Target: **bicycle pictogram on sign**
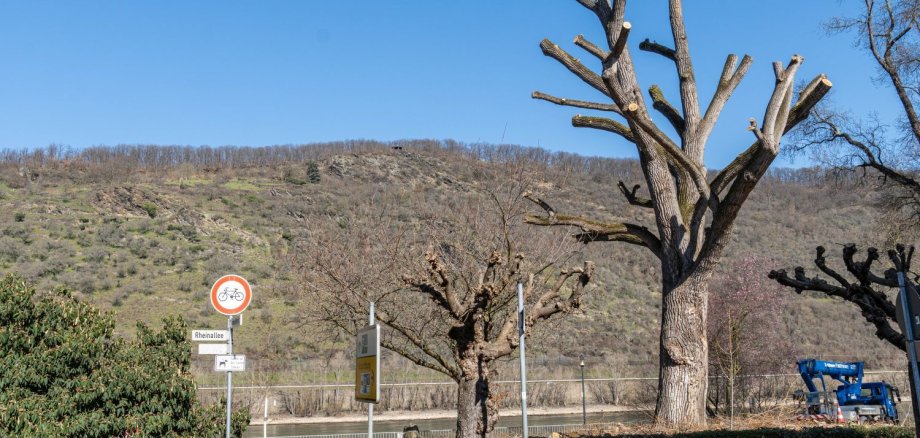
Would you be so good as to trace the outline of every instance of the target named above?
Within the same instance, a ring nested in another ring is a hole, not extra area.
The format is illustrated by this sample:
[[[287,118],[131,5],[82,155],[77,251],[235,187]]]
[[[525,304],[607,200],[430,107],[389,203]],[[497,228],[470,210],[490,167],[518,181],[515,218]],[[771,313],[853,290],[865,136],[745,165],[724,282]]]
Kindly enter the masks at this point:
[[[219,312],[225,315],[236,315],[243,312],[248,306],[251,301],[252,295],[251,287],[245,279],[237,275],[226,275],[217,280],[212,287],[211,292],[211,302],[213,307]]]

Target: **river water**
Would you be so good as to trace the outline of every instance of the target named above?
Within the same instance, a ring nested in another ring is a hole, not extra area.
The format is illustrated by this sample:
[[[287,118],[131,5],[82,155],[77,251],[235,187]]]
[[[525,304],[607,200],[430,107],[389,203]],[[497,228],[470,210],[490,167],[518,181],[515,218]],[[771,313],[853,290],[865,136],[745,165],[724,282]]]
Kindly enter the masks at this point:
[[[267,437],[276,437],[306,435],[361,433],[367,431],[367,421],[362,422],[337,422],[310,424],[286,424],[268,425],[267,430]],[[418,425],[420,430],[435,430],[454,429],[456,418],[443,418],[439,419],[380,421],[374,421],[374,432],[388,432],[401,431],[410,424]],[[590,423],[606,423],[610,422],[633,423],[649,421],[651,413],[643,411],[632,411],[628,412],[589,413],[586,420]],[[528,416],[528,424],[532,426],[545,425],[582,424],[582,414],[577,414]],[[501,416],[497,426],[521,426],[521,416]],[[263,425],[253,425],[248,428],[244,434],[244,438],[263,437]]]

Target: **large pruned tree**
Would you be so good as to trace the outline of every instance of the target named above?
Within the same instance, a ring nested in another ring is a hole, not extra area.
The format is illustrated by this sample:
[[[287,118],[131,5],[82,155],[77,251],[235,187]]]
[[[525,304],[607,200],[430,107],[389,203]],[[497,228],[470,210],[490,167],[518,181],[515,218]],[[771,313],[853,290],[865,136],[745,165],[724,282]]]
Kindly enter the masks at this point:
[[[391,229],[386,211],[377,211],[371,228],[340,221],[332,229],[317,233],[316,247],[302,252],[312,258],[297,263],[305,268],[311,312],[323,323],[352,334],[366,324],[368,302],[375,302],[376,319],[385,326],[380,344],[417,364],[441,373],[458,383],[457,437],[487,437],[498,420],[497,402],[490,384],[496,373],[496,361],[511,354],[518,346],[517,283],[522,280],[526,309],[524,327],[528,333],[536,323],[580,308],[583,293],[593,274],[594,264],[588,261],[567,269],[559,268],[571,258],[577,245],[563,236],[533,236],[521,220],[526,208],[519,186],[511,184],[504,195],[465,194],[436,207],[422,204],[417,208],[429,212],[424,223]]]
[[[656,84],[648,88],[650,103],[643,97],[627,42],[632,26],[626,19],[626,0],[576,0],[598,17],[606,38],[600,47],[580,35],[573,42],[591,55],[600,66],[599,74],[547,38],[539,44],[544,54],[556,60],[610,102],[589,102],[562,98],[536,91],[532,97],[563,105],[610,112],[619,119],[574,115],[572,125],[609,131],[636,146],[650,197],[641,199],[635,186],[630,190],[623,181],[618,186],[632,206],[654,210],[655,223],[649,227],[628,222],[602,223],[585,217],[557,212],[547,202],[534,197],[547,214],[525,218],[528,223],[547,226],[570,226],[582,229],[577,238],[583,242],[618,241],[646,247],[660,260],[662,283],[659,392],[656,407],[656,421],[663,424],[686,425],[705,423],[708,348],[706,341],[707,288],[711,273],[719,261],[741,207],[779,152],[781,136],[805,118],[811,109],[829,90],[832,83],[821,74],[812,80],[794,97],[794,78],[804,58],[795,54],[786,65],[774,61],[775,84],[760,124],[751,118],[749,127],[756,140],[710,181],[704,163],[704,151],[719,114],[751,65],[752,57],[728,55],[715,92],[705,109],[701,108],[684,25],[681,0],[669,0],[669,19],[675,47],[644,40],[638,48],[664,57],[675,64],[681,104],[673,106]],[[652,119],[649,107],[660,113],[678,135],[672,138]]]

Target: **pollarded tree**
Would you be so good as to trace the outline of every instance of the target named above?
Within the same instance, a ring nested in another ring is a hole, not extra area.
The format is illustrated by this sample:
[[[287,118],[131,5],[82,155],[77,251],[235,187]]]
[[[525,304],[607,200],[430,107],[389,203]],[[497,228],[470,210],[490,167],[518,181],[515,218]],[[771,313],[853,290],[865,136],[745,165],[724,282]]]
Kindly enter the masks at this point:
[[[386,198],[368,210],[358,207],[356,220],[340,220],[328,230],[315,230],[316,241],[300,252],[308,258],[296,261],[306,278],[309,313],[325,324],[352,334],[367,324],[368,303],[374,301],[377,321],[383,325],[381,345],[421,366],[443,373],[458,384],[457,437],[489,437],[499,416],[490,383],[496,374],[495,362],[511,354],[518,346],[517,281],[522,280],[526,309],[524,326],[527,332],[538,322],[579,309],[585,285],[589,284],[594,268],[592,261],[564,270],[559,266],[572,257],[571,244],[564,236],[533,236],[521,220],[525,208],[521,189],[511,189],[508,196],[461,195],[438,205],[415,204],[427,217],[423,224],[405,225],[402,232],[389,229],[388,206],[393,206]],[[357,222],[369,219],[373,227]]]
[[[899,268],[906,272],[910,270],[913,247],[907,249],[899,245],[893,250],[888,251],[888,258],[893,264],[879,273],[873,272],[874,266],[880,259],[879,250],[869,247],[863,260],[856,259],[858,250],[855,244],[849,243],[842,248],[842,258],[846,271],[842,273],[828,265],[825,255],[826,249],[820,246],[816,248],[816,257],[814,262],[819,271],[831,279],[831,283],[820,276],[807,277],[804,267],[795,267],[793,277],[784,270],[774,270],[769,273],[769,277],[784,286],[792,288],[798,293],[805,291],[812,291],[839,298],[856,306],[866,321],[874,326],[877,337],[906,352],[905,337],[897,325],[896,306],[893,298],[897,292],[898,285],[897,272]]]
[[[638,48],[672,60],[676,68],[681,101],[678,109],[667,101],[657,84],[649,87],[650,104],[643,98],[627,42],[632,25],[625,20],[626,0],[577,0],[598,17],[606,37],[602,48],[579,35],[574,42],[598,60],[601,67],[599,74],[549,40],[541,42],[543,53],[559,62],[612,103],[577,101],[535,92],[532,97],[564,105],[611,112],[626,123],[609,118],[574,115],[572,126],[593,128],[611,132],[636,146],[650,197],[641,199],[635,186],[630,190],[623,181],[618,187],[634,207],[653,209],[655,222],[651,227],[630,223],[601,223],[584,217],[556,212],[548,203],[533,197],[545,209],[547,215],[527,217],[527,223],[550,226],[570,226],[582,228],[577,238],[583,242],[618,241],[646,247],[660,260],[662,284],[659,391],[655,419],[662,424],[684,425],[705,423],[708,347],[706,341],[707,288],[711,273],[721,258],[739,210],[778,153],[782,136],[806,117],[810,109],[829,91],[831,84],[822,74],[813,79],[794,97],[794,77],[804,58],[795,54],[786,65],[774,61],[775,84],[761,122],[749,121],[756,140],[710,181],[704,163],[704,151],[719,114],[752,63],[750,56],[728,55],[714,94],[705,110],[701,110],[680,0],[670,0],[670,24],[674,41],[674,48],[646,40]],[[661,113],[678,135],[673,139],[651,119],[649,107]]]

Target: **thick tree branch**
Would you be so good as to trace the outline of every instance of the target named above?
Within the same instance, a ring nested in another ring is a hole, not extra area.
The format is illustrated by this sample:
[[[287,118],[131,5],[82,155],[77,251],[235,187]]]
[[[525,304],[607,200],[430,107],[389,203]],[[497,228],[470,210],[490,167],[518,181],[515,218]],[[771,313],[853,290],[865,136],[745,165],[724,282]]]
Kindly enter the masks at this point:
[[[631,130],[627,126],[608,118],[586,116],[580,115],[575,115],[572,119],[572,126],[598,129],[614,133],[619,135],[630,142],[635,143],[636,141]]]
[[[609,56],[609,52],[597,46],[586,39],[583,35],[579,34],[574,38],[573,43],[596,57],[601,61],[605,60]]]
[[[670,23],[675,46],[675,62],[678,72],[683,118],[689,132],[696,132],[700,119],[699,102],[696,85],[695,75],[689,51],[689,45],[682,13],[682,0],[669,0]],[[704,144],[700,144],[697,140],[686,144],[685,149],[689,157],[696,162],[701,162]]]
[[[619,241],[646,247],[659,257],[661,253],[661,243],[657,236],[650,232],[647,227],[626,223],[605,223],[570,215],[559,214],[543,200],[535,196],[528,194],[527,199],[537,204],[547,212],[546,216],[527,215],[524,219],[526,223],[543,226],[567,226],[580,228],[582,232],[574,236],[580,241],[587,243],[595,241]]]
[[[538,299],[533,305],[529,306],[529,311],[524,319],[524,325],[525,333],[539,321],[547,319],[559,313],[568,313],[580,307],[585,286],[589,283],[594,271],[595,265],[592,261],[585,261],[583,267],[564,270],[560,272],[554,285],[550,286]],[[495,358],[510,354],[519,344],[516,328],[518,327],[516,318],[509,318],[504,323],[494,341],[483,349],[483,353],[486,357]],[[525,300],[532,296],[536,288],[533,275],[530,275],[524,293]],[[564,286],[573,277],[577,277],[567,298],[560,294]]]
[[[751,57],[745,54],[736,70],[737,55],[732,54],[727,57],[718,85],[714,94],[701,121],[700,125],[696,134],[698,141],[705,142],[709,137],[722,110],[736,88],[740,83],[753,61]]]
[[[702,198],[709,199],[709,186],[706,180],[705,170],[700,165],[693,161],[665,134],[649,119],[647,115],[640,111],[640,106],[636,103],[631,103],[626,106],[625,111],[626,116],[654,139],[661,147],[672,163],[686,173],[694,183]]]
[[[682,117],[676,108],[671,105],[664,96],[662,90],[656,85],[652,85],[648,91],[653,103],[652,107],[664,115],[679,135],[683,138],[685,131],[685,123]]]
[[[805,115],[830,89],[832,83],[823,77],[812,82],[802,93],[796,106],[788,110],[781,106],[790,106],[790,88],[794,80],[794,75],[803,58],[796,55],[791,60],[788,68],[783,73],[784,77],[782,81],[778,80],[765,113],[765,121],[761,135],[764,140],[760,140],[728,167],[732,169],[728,174],[723,170],[725,178],[713,180],[713,189],[720,189],[730,181],[733,181],[725,196],[720,200],[700,255],[701,260],[716,254],[721,254],[738,213],[741,207],[778,153],[781,136],[789,127],[789,121],[795,121],[803,111]],[[777,121],[777,117],[782,117],[782,121]],[[714,190],[716,197],[719,192]]]
[[[638,206],[646,208],[653,208],[654,206],[651,199],[643,198],[636,196],[636,192],[641,187],[638,184],[633,186],[631,190],[626,187],[625,183],[622,180],[618,182],[618,187],[625,197],[630,205]]]
[[[676,60],[675,50],[658,43],[646,39],[640,43],[639,48],[640,50],[644,51],[658,54],[667,58],[673,61],[677,61]]]
[[[610,96],[608,90],[601,77],[586,67],[576,58],[575,58],[548,39],[544,39],[540,45],[543,54],[558,61],[570,71],[586,83],[607,96]]]
[[[537,320],[546,319],[558,313],[564,313],[569,312],[580,307],[582,294],[584,288],[589,282],[594,271],[595,265],[592,261],[585,261],[583,267],[560,271],[557,279],[556,284],[540,296],[536,304],[531,307],[527,325],[532,326]],[[564,285],[572,276],[577,276],[577,279],[568,298],[563,298],[560,293]]]
[[[583,6],[595,13],[602,22],[608,21],[611,13],[610,4],[609,6],[608,0],[575,0]]]
[[[784,130],[787,119],[787,117],[782,117],[783,112],[788,109],[788,105],[783,105],[788,101],[791,90],[794,85],[794,75],[805,58],[794,54],[785,70],[781,68],[777,71],[775,71],[777,84],[765,110],[761,128],[767,141],[764,146],[769,149],[774,153],[778,152],[779,142],[779,138]],[[776,127],[779,122],[780,126]]]
[[[620,28],[619,35],[617,36],[615,45],[611,49],[610,54],[607,56],[615,59],[619,59],[626,45],[628,38],[629,33],[631,29],[631,24],[628,22],[623,22]]]
[[[817,76],[801,91],[797,102],[790,111],[787,117],[784,133],[788,132],[806,118],[813,107],[825,96],[833,85],[823,74]],[[719,173],[710,185],[712,194],[718,195],[726,188],[743,169],[747,168],[750,162],[757,154],[761,146],[759,141],[756,141],[740,154]]]
[[[610,111],[618,114],[622,114],[619,108],[616,104],[608,104],[571,99],[561,98],[537,91],[532,92],[532,98],[547,101],[562,106],[568,106],[603,111]]]

